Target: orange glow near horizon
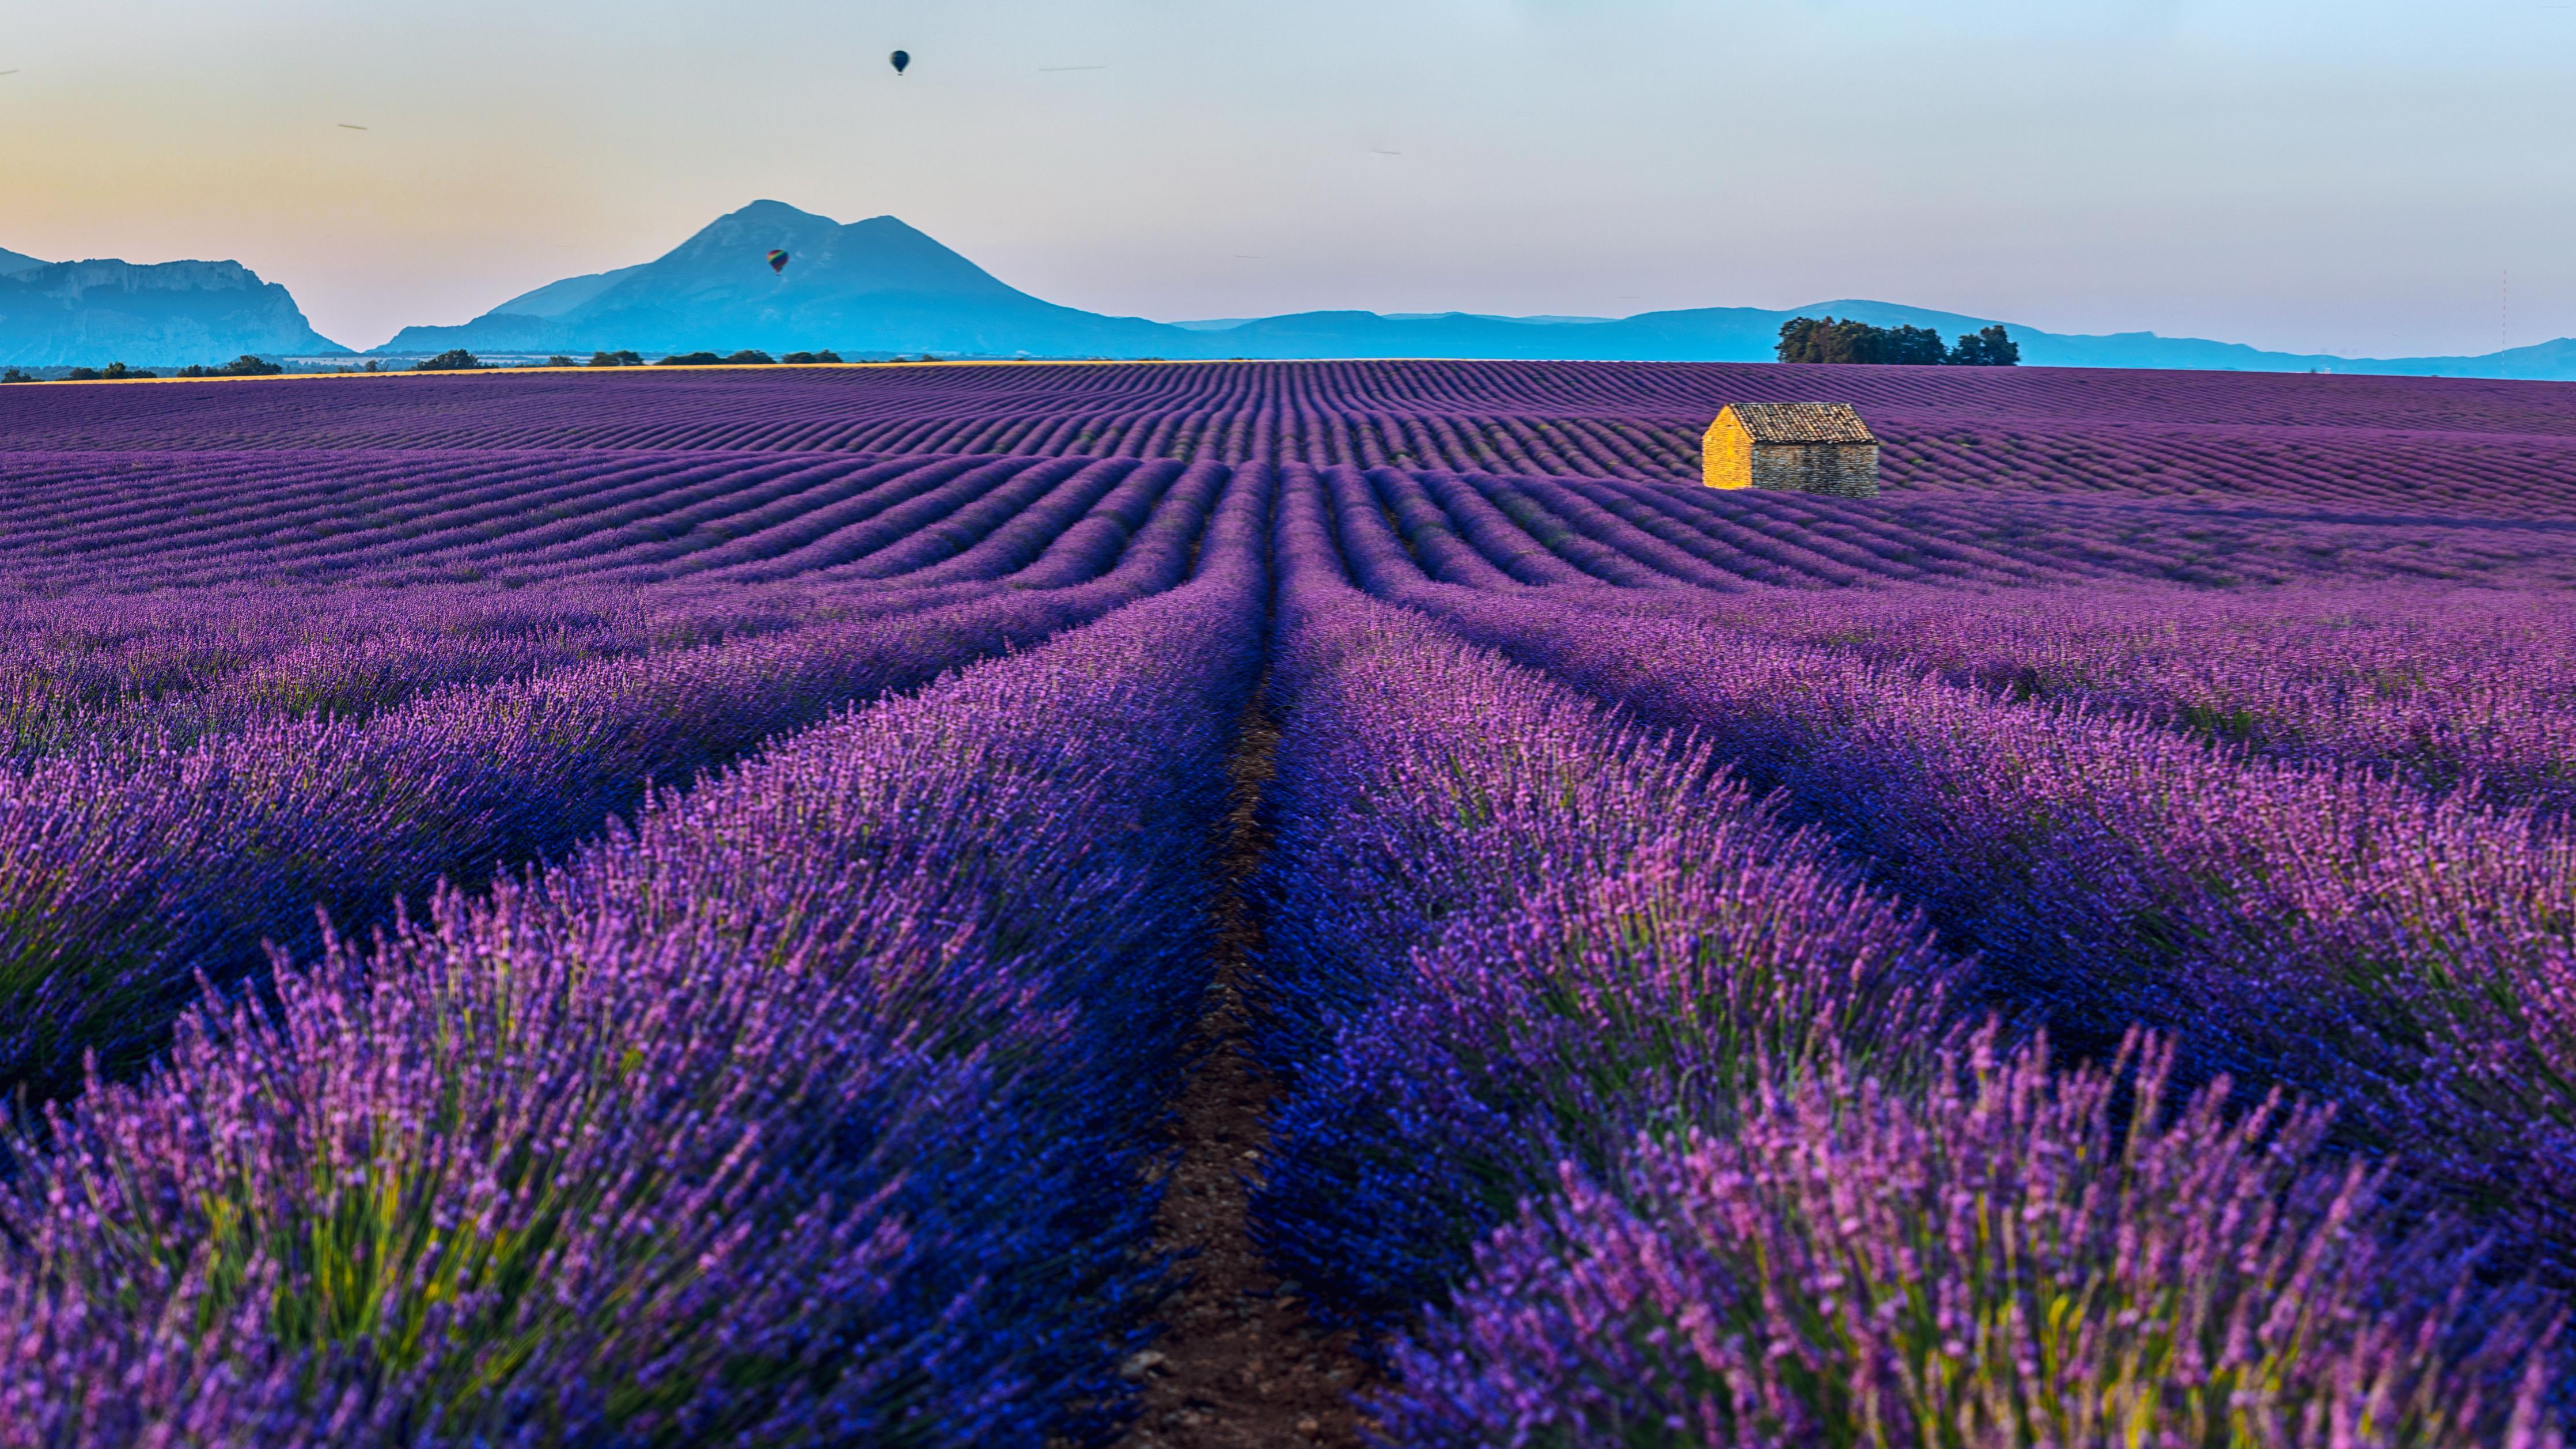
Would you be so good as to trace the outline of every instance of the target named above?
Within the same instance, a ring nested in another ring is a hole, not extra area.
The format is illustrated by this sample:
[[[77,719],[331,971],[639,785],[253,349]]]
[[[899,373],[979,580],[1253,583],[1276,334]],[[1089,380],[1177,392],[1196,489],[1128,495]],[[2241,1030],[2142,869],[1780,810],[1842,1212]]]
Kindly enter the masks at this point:
[[[649,0],[399,7],[246,0],[215,7],[139,0],[114,7],[17,8],[0,44],[1,247],[47,258],[232,258],[290,289],[321,332],[362,348],[411,323],[459,322],[546,281],[651,259],[718,215],[765,196],[843,220],[894,213],[1026,291],[1076,308],[1170,319],[1336,308],[1613,315],[1681,306],[1790,306],[1869,296],[2079,333],[2145,329],[2360,356],[2491,351],[2497,343],[2497,278],[2513,272],[2513,343],[2576,333],[2576,263],[2547,242],[2576,223],[2576,196],[2533,184],[2576,119],[2576,12],[2434,17],[2393,0],[2284,0],[2266,8],[2135,0],[2071,9],[2034,0],[1980,0],[1933,15],[1899,0],[1747,0],[1722,12],[1677,0],[1570,6],[1535,0],[1316,1],[1295,7],[1174,7],[1165,0],[993,0],[968,8],[802,0],[720,9]],[[1895,79],[1818,105],[1813,63]],[[1712,83],[1704,58],[1719,51],[1777,57]],[[1800,196],[1746,225],[1748,196]],[[883,60],[898,45],[914,62],[898,80]]]

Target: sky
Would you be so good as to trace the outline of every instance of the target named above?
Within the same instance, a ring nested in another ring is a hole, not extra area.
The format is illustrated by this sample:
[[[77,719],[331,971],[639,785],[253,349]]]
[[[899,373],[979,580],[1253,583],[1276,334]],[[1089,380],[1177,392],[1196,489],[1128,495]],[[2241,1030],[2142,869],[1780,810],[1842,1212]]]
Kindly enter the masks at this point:
[[[234,258],[290,289],[323,334],[365,348],[409,323],[457,323],[544,281],[650,259],[725,211],[768,197],[843,220],[893,213],[1026,291],[1069,306],[1170,320],[1330,308],[1598,315],[1864,297],[2008,319],[2057,332],[2154,331],[2345,355],[2475,354],[2576,332],[2576,0],[1223,0],[845,0],[353,3],[0,0],[0,246],[46,258]]]

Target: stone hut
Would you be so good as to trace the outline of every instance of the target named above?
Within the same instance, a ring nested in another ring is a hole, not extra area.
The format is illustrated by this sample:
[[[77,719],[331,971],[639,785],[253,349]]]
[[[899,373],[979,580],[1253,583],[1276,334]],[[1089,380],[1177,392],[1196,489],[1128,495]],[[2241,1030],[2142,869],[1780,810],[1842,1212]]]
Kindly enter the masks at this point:
[[[1703,480],[1707,487],[1781,489],[1854,497],[1874,497],[1877,493],[1878,441],[1852,405],[1839,403],[1743,403],[1724,406],[1703,437]]]

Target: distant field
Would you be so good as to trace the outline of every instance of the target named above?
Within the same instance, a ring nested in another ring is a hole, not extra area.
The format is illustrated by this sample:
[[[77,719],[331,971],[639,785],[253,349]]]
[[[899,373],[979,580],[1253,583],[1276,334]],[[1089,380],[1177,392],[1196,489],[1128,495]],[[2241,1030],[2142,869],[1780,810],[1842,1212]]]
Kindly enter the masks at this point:
[[[2576,1247],[2576,384],[2205,373],[1419,361],[609,370],[0,388],[0,1088],[30,1108],[0,1149],[0,1446],[148,1444],[1187,1444],[1208,1423],[1270,1441],[1417,1445],[1702,1443],[2542,1445],[2576,1413],[2565,1325]],[[1853,401],[1886,443],[1875,500],[1697,488],[1699,432],[1728,401]]]
[[[976,477],[994,487],[1050,458],[1295,464],[1474,478],[1476,488],[1652,514],[1720,568],[1767,582],[2129,576],[2219,584],[2341,577],[2499,581],[2567,579],[2576,508],[2576,409],[2564,384],[2230,374],[1693,365],[1353,362],[1154,365],[930,366],[782,371],[560,373],[40,389],[3,402],[13,463],[0,488],[0,557],[35,580],[251,577],[366,578],[674,577],[845,565],[801,536],[869,490],[963,455],[996,460]],[[1697,434],[1726,400],[1853,400],[1886,440],[1884,499],[1872,504],[1670,491],[1697,474]]]

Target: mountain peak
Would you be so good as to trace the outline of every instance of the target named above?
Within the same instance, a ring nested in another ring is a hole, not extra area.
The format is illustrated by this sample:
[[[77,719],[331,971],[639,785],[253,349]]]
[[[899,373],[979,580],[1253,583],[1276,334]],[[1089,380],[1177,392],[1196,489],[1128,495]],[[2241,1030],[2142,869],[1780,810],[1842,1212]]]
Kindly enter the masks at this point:
[[[774,201],[758,201],[720,216],[697,231],[664,259],[704,245],[736,245],[771,237],[771,246],[800,239],[810,239],[842,230],[838,221]]]
[[[244,353],[314,355],[346,352],[314,331],[284,287],[266,282],[237,261],[187,260],[149,264],[94,258],[74,262],[44,263],[0,273],[0,362],[25,365],[95,364],[119,360],[142,366],[216,362]]]
[[[601,348],[676,351],[750,346],[774,351],[831,347],[862,351],[1030,351],[1092,353],[1164,351],[1162,329],[1136,319],[1107,319],[1054,306],[1010,287],[957,252],[892,214],[847,223],[764,198],[718,217],[662,256],[637,266],[557,282],[524,294],[462,327],[408,328],[382,349],[400,352],[465,348],[576,351]],[[773,250],[788,254],[783,268],[770,265]]]
[[[802,221],[831,223],[831,219],[774,199],[757,199],[718,220],[744,219],[765,220],[783,217]]]
[[[35,257],[0,248],[0,276],[6,276],[44,266],[48,264]]]

